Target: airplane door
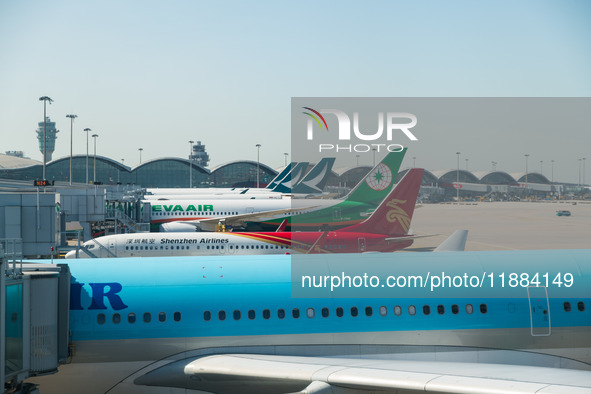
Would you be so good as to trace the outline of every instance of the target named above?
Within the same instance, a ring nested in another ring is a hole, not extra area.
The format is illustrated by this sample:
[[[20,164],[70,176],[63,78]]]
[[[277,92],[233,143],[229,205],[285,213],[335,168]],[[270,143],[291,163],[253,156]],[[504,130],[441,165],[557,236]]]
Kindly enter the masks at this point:
[[[342,217],[341,212],[341,208],[337,207],[336,207],[334,208],[333,209],[333,220],[336,221],[340,221]]]
[[[117,256],[117,250],[116,245],[114,241],[115,240],[110,240],[109,243],[108,248],[109,246],[109,250],[113,255]],[[112,255],[110,255],[106,257],[112,257]]]
[[[226,250],[227,246],[223,244],[221,245],[216,245],[216,247],[219,247],[218,252],[219,250],[219,254],[226,254]]]
[[[358,238],[358,244],[359,252],[365,252],[366,250],[366,239],[364,238]]]
[[[531,333],[532,336],[549,336],[551,333],[551,324],[549,304],[546,287],[527,287],[530,311]]]

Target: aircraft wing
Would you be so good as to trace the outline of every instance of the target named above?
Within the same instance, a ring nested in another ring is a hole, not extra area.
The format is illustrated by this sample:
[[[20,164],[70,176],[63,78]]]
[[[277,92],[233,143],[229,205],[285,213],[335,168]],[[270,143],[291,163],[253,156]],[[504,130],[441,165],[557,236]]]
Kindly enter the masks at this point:
[[[278,392],[304,394],[343,394],[352,392],[457,393],[492,393],[532,394],[569,393],[576,394],[589,393],[591,389],[591,372],[554,368],[495,364],[386,360],[351,358],[328,358],[242,354],[229,354],[204,357],[185,365],[184,372],[192,379],[210,382],[220,382],[219,394],[233,392],[223,389],[223,382],[247,382],[250,392]],[[273,391],[263,391],[272,387]]]
[[[391,242],[402,242],[410,240],[414,240],[420,238],[430,237],[438,235],[439,234],[428,234],[424,235],[409,235],[397,237],[390,237],[385,239],[386,241]]]
[[[317,208],[316,205],[312,207],[298,208],[289,208],[278,210],[266,211],[254,213],[249,213],[223,217],[219,217],[189,221],[178,221],[174,223],[190,224],[200,228],[204,231],[215,231],[216,226],[221,220],[226,226],[230,225],[234,227],[243,226],[248,222],[254,222],[275,219],[283,215],[288,214],[288,215],[299,212]]]

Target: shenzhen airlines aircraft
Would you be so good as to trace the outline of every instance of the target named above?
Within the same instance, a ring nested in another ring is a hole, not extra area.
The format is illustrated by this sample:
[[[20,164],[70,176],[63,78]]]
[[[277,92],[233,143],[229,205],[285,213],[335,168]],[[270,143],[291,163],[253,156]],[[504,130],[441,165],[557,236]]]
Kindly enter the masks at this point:
[[[315,232],[245,232],[181,233],[149,233],[109,235],[88,241],[83,244],[83,250],[78,252],[78,257],[123,257],[146,256],[187,256],[229,254],[281,254],[294,252],[301,253],[345,253],[368,252],[391,252],[411,245],[415,236],[408,234],[416,201],[423,175],[423,169],[411,169],[371,215],[362,223],[333,231]],[[77,251],[71,251],[66,254],[66,258],[77,258]]]
[[[190,392],[227,394],[276,393],[591,393],[591,250],[517,251],[379,254],[242,256],[101,259],[68,261],[71,278],[69,323],[71,362],[64,371],[38,380],[41,390],[54,386],[59,393],[185,393]],[[336,278],[343,280],[343,286],[332,290]],[[434,277],[448,284],[434,288]],[[346,286],[346,275],[358,287]],[[328,283],[318,272],[330,274]],[[363,288],[363,273],[370,277]]]
[[[222,220],[228,225],[246,228],[250,231],[274,231],[285,218],[289,218],[289,228],[293,224],[296,230],[316,230],[324,226],[335,229],[359,223],[368,217],[384,198],[388,195],[392,188],[406,150],[399,152],[391,152],[343,199],[326,200],[310,199],[291,199],[287,198],[267,200],[221,200],[217,201],[187,200],[173,200],[151,205],[151,223],[153,228],[160,226],[161,231],[171,232],[214,231],[218,222]]]

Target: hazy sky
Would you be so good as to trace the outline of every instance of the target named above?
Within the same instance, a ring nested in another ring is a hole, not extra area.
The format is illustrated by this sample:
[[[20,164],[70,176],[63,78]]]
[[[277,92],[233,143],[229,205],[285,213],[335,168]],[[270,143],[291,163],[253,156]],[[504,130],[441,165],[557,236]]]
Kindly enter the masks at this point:
[[[2,0],[0,6],[0,151],[20,150],[33,159],[42,160],[34,130],[43,117],[43,104],[37,99],[45,94],[56,101],[47,110],[60,131],[54,158],[69,156],[70,126],[66,113],[79,115],[74,124],[74,153],[86,153],[86,127],[98,134],[97,153],[137,166],[141,146],[143,161],[163,157],[187,157],[190,139],[203,141],[212,159],[210,168],[237,159],[256,160],[256,143],[261,143],[260,160],[274,168],[283,164],[285,152],[290,152],[290,97],[591,97],[591,2],[587,1],[368,1],[207,1],[187,0],[157,1]],[[555,178],[576,182],[578,158],[588,157],[587,178],[591,180],[591,130],[570,131],[564,144],[549,143],[544,135],[527,146],[507,143],[507,152],[491,154],[476,132],[467,135],[451,131],[447,137],[459,145],[449,151],[408,151],[406,165],[417,155],[417,165],[433,170],[456,167],[456,149],[467,153],[471,170],[489,170],[491,160],[498,161],[497,169],[511,172],[524,170],[524,153],[530,153],[530,163],[555,160]],[[497,136],[511,142],[517,129]],[[370,164],[372,156],[362,157]]]

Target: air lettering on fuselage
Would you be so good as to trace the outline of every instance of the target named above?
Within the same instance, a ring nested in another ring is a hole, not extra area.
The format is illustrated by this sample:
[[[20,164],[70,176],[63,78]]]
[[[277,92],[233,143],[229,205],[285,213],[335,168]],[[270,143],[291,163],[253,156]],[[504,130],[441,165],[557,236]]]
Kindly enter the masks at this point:
[[[121,292],[123,288],[121,284],[116,282],[109,282],[105,283],[89,283],[91,303],[86,309],[91,310],[107,310],[104,299],[107,298],[113,310],[121,310],[128,307],[117,293]],[[70,290],[70,310],[83,310],[85,309],[82,304],[82,292],[84,289],[84,283],[71,283]]]
[[[194,212],[201,211],[199,212],[209,211],[213,212],[214,210],[213,205],[197,205],[197,207],[194,205],[188,205],[185,210],[182,205],[152,205],[152,212]]]

